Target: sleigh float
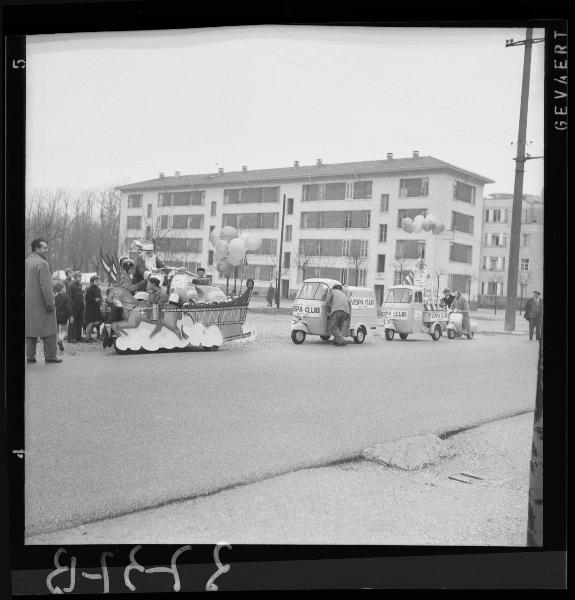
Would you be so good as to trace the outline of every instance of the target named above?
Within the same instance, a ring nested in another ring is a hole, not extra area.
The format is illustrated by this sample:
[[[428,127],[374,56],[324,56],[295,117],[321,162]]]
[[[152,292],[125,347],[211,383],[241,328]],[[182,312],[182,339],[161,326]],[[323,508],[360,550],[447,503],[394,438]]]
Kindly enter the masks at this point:
[[[209,279],[199,279],[195,274],[180,270],[171,276],[167,288],[169,301],[161,304],[149,303],[148,294],[141,292],[134,295],[128,290],[117,269],[109,269],[110,280],[114,282],[107,295],[106,323],[103,332],[103,348],[114,346],[116,352],[123,354],[133,351],[146,351],[151,352],[163,350],[202,348],[206,350],[216,350],[226,341],[250,337],[252,333],[243,331],[254,283],[251,279],[247,280],[245,292],[236,298],[230,299],[217,286],[212,286]],[[167,268],[160,271],[162,276],[167,278],[171,269]],[[105,269],[111,263],[105,262]]]

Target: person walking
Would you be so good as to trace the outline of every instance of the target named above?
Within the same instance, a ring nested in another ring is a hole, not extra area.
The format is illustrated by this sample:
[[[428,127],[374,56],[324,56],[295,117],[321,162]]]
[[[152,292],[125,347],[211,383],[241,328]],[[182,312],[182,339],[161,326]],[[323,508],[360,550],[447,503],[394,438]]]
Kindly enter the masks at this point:
[[[50,272],[46,258],[48,251],[48,245],[44,239],[39,238],[32,241],[31,246],[32,254],[26,259],[25,266],[25,330],[27,363],[36,363],[36,346],[38,338],[43,339],[45,363],[59,363],[63,360],[57,357],[57,331],[56,308]]]
[[[72,282],[68,288],[68,294],[72,300],[73,308],[73,321],[71,329],[69,333],[69,343],[74,343],[84,341],[82,334],[84,315],[84,299],[81,282],[81,272],[75,271],[72,275]]]
[[[268,288],[266,296],[267,304],[268,307],[272,307],[273,302],[275,295],[275,289],[271,282]]]
[[[334,284],[331,290],[328,299],[328,304],[330,307],[330,312],[327,325],[327,333],[334,336],[334,345],[339,346],[347,345],[344,337],[348,332],[351,314],[351,304],[349,295],[345,292],[340,284]]]
[[[102,321],[101,307],[102,295],[99,285],[100,279],[96,274],[90,278],[90,285],[85,292],[85,319],[87,323],[86,330],[86,342],[97,341],[92,338],[92,330],[96,327],[97,338],[99,338],[99,328]]]
[[[536,340],[540,340],[541,336],[541,329],[543,310],[543,302],[540,297],[541,295],[539,291],[533,291],[533,297],[527,301],[525,307],[524,318],[529,321],[529,339],[532,340],[534,331],[536,335]]]
[[[465,333],[470,334],[469,306],[468,301],[466,297],[459,291],[455,291],[455,299],[451,305],[452,309],[462,312],[462,328]]]
[[[66,292],[66,287],[64,282],[58,281],[54,286],[56,294],[55,298],[56,314],[58,329],[57,343],[60,350],[64,351],[63,341],[67,334],[68,328],[73,322],[73,307],[72,300]]]

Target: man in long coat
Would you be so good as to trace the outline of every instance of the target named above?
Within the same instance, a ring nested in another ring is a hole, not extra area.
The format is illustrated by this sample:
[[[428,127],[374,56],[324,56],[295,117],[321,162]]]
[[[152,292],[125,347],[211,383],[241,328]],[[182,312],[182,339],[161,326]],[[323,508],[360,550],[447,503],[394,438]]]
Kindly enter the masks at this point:
[[[46,241],[42,239],[34,239],[31,244],[32,254],[26,259],[25,266],[25,330],[27,363],[36,363],[36,345],[38,336],[43,339],[45,363],[59,363],[63,360],[57,357],[57,326],[54,296],[50,271],[46,258],[48,251],[48,246]]]
[[[524,316],[529,322],[529,339],[532,340],[534,331],[535,330],[537,340],[540,340],[541,336],[541,327],[543,311],[543,302],[540,296],[540,291],[533,291],[533,297],[526,302]]]

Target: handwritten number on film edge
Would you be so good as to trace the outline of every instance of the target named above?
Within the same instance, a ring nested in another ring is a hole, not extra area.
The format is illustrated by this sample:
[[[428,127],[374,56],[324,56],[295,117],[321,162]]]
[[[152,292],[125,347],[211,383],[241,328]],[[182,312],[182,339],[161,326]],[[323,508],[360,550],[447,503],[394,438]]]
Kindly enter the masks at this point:
[[[130,563],[124,568],[124,583],[131,592],[137,590],[131,581],[130,576],[131,571],[135,570],[139,572],[148,574],[155,573],[170,573],[174,578],[173,590],[178,593],[181,588],[180,578],[177,568],[177,560],[182,553],[192,549],[191,545],[186,545],[177,549],[172,556],[170,567],[161,566],[146,568],[137,561],[135,557],[137,551],[141,549],[142,545],[136,545],[129,554]],[[74,590],[76,579],[76,557],[72,555],[70,559],[70,566],[64,566],[60,564],[60,555],[67,554],[67,550],[59,547],[54,556],[54,563],[55,569],[47,576],[46,583],[49,591],[54,594],[70,593]],[[219,557],[220,548],[224,546],[231,550],[232,546],[225,542],[220,542],[214,548],[213,555],[217,570],[210,578],[206,584],[206,591],[218,591],[218,586],[213,582],[221,575],[228,572],[231,568],[229,564],[222,564]],[[90,580],[103,580],[103,594],[109,593],[109,577],[106,559],[113,556],[113,552],[102,552],[100,559],[102,574],[81,572],[82,576]],[[56,576],[70,571],[70,581],[68,587],[62,588],[51,583]]]

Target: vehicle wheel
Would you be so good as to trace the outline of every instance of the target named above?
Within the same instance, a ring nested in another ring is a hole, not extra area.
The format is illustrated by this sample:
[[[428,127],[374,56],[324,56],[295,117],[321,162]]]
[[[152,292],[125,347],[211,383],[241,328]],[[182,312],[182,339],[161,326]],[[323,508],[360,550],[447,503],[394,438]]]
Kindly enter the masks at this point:
[[[399,336],[401,340],[406,340],[408,336],[408,334],[404,333],[400,333]]]
[[[329,335],[320,335],[320,337],[323,341],[327,341],[329,340],[331,336]]]
[[[450,340],[451,340],[455,338],[455,331],[452,329],[448,329],[447,331],[447,335]]]
[[[432,333],[431,336],[433,340],[433,341],[437,341],[441,338],[442,334],[441,327],[438,325],[437,324],[434,328]]]
[[[395,332],[393,329],[386,329],[385,332],[385,337],[387,341],[389,341],[393,340]]]
[[[291,334],[291,338],[294,344],[301,344],[305,341],[306,337],[306,332],[301,330],[293,330]]]
[[[366,332],[365,328],[362,326],[358,328],[356,335],[353,339],[354,339],[354,343],[358,344],[362,344],[364,341],[366,336]]]

